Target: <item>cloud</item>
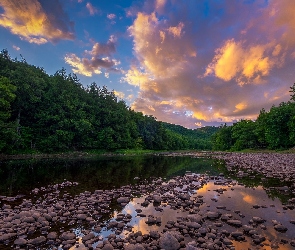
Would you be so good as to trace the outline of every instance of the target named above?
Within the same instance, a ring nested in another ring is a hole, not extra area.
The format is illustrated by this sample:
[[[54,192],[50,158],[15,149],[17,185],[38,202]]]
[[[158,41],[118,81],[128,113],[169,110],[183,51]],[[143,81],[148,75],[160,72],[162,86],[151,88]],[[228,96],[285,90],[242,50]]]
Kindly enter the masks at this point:
[[[4,11],[4,13],[0,14],[0,25],[10,30],[11,33],[17,35],[22,39],[31,43],[42,44],[49,42],[55,43],[61,40],[74,40],[73,22],[70,22],[59,1],[59,0],[48,1],[42,0],[2,0],[0,4]]]
[[[266,55],[265,56],[268,45],[251,45],[244,48],[242,42],[236,42],[232,39],[225,42],[224,46],[216,50],[216,54],[212,62],[208,66],[206,70],[205,76],[212,74],[226,81],[229,81],[234,78],[241,84],[250,81],[253,83],[259,83],[262,76],[267,76],[272,68],[276,63],[270,60],[272,59]],[[275,47],[272,55],[278,55],[279,53],[280,47]]]
[[[108,13],[107,18],[111,20],[116,18],[116,15],[112,13],[110,14],[109,15]]]
[[[91,16],[92,15],[93,16],[94,15],[99,12],[98,11],[90,2],[87,2],[86,7],[88,10]]]
[[[125,95],[123,92],[118,91],[114,91],[114,93],[118,98],[123,99],[124,99]]]
[[[19,47],[15,45],[11,46],[14,47],[12,48],[18,51],[20,50],[20,47]]]
[[[114,67],[120,64],[120,61],[117,60],[110,57],[116,50],[115,47],[115,43],[116,39],[112,35],[106,44],[98,43],[94,44],[91,51],[85,51],[85,57],[80,58],[76,54],[72,53],[68,53],[64,58],[65,62],[73,67],[72,69],[74,73],[84,75],[90,77],[94,74],[101,74],[103,69],[106,70],[115,72],[120,71]],[[104,76],[108,77],[108,71]]]
[[[197,126],[216,125],[226,122],[230,123],[242,118],[255,119],[262,108],[268,109],[273,105],[290,99],[289,88],[293,82],[295,41],[293,43],[295,24],[290,9],[294,9],[294,4],[287,0],[266,2],[260,1],[251,2],[235,1],[230,3],[217,1],[204,5],[197,1],[156,1],[145,1],[141,11],[137,11],[133,24],[127,29],[133,40],[133,51],[136,58],[121,80],[139,88],[139,94],[131,106],[136,110],[156,117],[161,120],[182,125],[193,128]],[[130,8],[134,16],[136,8]]]

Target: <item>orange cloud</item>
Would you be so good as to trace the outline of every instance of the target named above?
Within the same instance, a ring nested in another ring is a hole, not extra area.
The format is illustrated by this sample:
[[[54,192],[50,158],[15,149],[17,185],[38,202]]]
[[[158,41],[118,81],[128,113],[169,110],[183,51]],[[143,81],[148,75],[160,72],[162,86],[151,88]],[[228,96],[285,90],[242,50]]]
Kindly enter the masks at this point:
[[[117,91],[115,89],[114,93],[118,98],[122,99],[126,96],[125,95],[123,92]]]
[[[126,76],[122,79],[125,81],[129,83],[130,85],[139,86],[141,89],[145,87],[143,86],[149,81],[149,77],[148,74],[143,72],[139,70],[134,66],[132,66],[125,75]]]
[[[253,79],[258,76],[265,76],[269,74],[271,68],[274,64],[269,57],[265,55],[268,45],[265,46],[261,45],[256,45],[244,47],[243,46],[242,42],[236,42],[232,39],[225,42],[224,46],[216,50],[216,54],[212,62],[208,66],[206,70],[205,76],[212,74],[226,81],[229,81],[234,78],[245,78],[246,82],[252,80],[252,84],[254,82]],[[242,85],[244,81],[238,80]]]
[[[170,33],[175,37],[180,37],[181,35],[182,30],[184,26],[184,25],[181,21],[177,26],[173,27],[169,27],[168,30],[169,34]]]
[[[42,44],[49,42],[56,42],[61,39],[74,40],[74,35],[72,28],[73,24],[67,20],[66,14],[64,13],[60,4],[55,2],[55,6],[51,6],[53,12],[48,15],[50,11],[49,7],[45,10],[39,1],[35,0],[1,0],[0,5],[4,9],[4,13],[0,15],[0,25],[10,30],[13,34],[17,35],[22,39],[27,41],[31,43]],[[54,11],[57,11],[64,16],[57,21],[54,16]]]

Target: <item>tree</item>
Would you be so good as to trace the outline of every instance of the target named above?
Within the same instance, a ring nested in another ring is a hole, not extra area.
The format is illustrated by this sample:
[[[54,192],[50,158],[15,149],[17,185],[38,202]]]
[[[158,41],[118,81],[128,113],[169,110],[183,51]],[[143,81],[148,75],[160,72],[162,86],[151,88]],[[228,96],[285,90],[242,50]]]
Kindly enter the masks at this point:
[[[225,124],[223,125],[221,125],[219,130],[212,136],[213,145],[213,149],[216,150],[220,150],[225,151],[223,150],[228,150],[232,147],[233,143],[232,134],[232,126],[228,126]]]
[[[16,96],[15,94],[16,88],[17,87],[12,84],[11,84],[8,78],[0,76],[0,108],[1,106],[0,113],[0,150],[2,150],[8,147],[12,144],[15,137],[14,125],[13,123],[9,121],[9,119],[11,115],[11,104],[14,100]]]
[[[258,144],[258,139],[255,133],[256,123],[251,120],[241,120],[233,125],[232,128],[232,136],[234,143],[232,149],[236,150],[240,150],[250,148],[257,148]]]
[[[295,101],[295,84],[294,82],[293,86],[290,87],[291,89],[290,93],[291,91],[291,100]]]
[[[289,102],[285,103],[283,102],[277,107],[273,106],[270,110],[267,116],[265,124],[266,124],[265,137],[269,148],[272,149],[288,148],[294,145],[290,139],[290,135],[292,134],[292,123],[290,122],[293,118],[295,114],[294,104]]]

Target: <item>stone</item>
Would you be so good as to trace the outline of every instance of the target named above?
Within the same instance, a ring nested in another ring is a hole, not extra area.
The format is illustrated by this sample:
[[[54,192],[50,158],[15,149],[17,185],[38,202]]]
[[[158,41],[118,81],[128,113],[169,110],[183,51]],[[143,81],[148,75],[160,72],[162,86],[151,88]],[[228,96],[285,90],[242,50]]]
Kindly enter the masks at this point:
[[[114,250],[114,247],[110,244],[105,244],[102,248],[102,250]]]
[[[166,232],[160,237],[159,241],[159,245],[162,249],[169,250],[176,250],[180,248],[180,245],[177,239],[173,236],[172,232]]]
[[[126,250],[144,250],[145,248],[140,244],[130,244],[126,246],[123,248]]]
[[[153,194],[153,199],[155,203],[161,203],[162,199],[159,195],[155,194],[154,196]]]
[[[286,232],[288,229],[284,226],[280,224],[278,224],[274,226],[274,229],[279,232]]]
[[[64,232],[60,237],[61,239],[66,241],[67,240],[71,240],[76,238],[76,235],[74,233],[68,232]]]
[[[51,232],[47,235],[47,239],[49,239],[53,240],[57,238],[57,233],[55,232]]]
[[[94,232],[93,234],[92,232],[82,237],[82,241],[87,241],[94,238],[95,237]]]
[[[37,237],[33,239],[29,240],[29,243],[35,245],[39,245],[45,242],[46,242],[46,238],[44,236],[40,236],[38,237]]]
[[[15,245],[20,245],[18,246],[26,245],[27,244],[27,240],[23,238],[17,238],[14,242]]]
[[[117,200],[118,203],[129,203],[130,199],[127,197],[119,197]]]

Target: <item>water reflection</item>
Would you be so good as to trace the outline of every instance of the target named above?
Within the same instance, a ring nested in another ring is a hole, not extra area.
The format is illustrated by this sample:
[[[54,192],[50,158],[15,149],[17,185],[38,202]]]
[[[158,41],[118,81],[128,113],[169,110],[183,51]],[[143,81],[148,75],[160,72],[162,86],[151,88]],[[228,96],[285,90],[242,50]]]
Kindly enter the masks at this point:
[[[239,178],[235,181],[230,180],[237,177],[228,172],[222,163],[211,159],[183,157],[163,157],[147,156],[145,157],[128,157],[106,158],[83,160],[67,160],[61,161],[54,160],[32,161],[9,161],[1,163],[0,180],[0,195],[14,196],[22,194],[27,198],[35,199],[35,195],[31,193],[33,189],[64,182],[66,180],[80,184],[64,188],[60,195],[66,194],[70,198],[83,192],[88,191],[93,192],[100,189],[110,192],[122,186],[131,185],[139,186],[145,184],[147,190],[157,182],[165,184],[169,182],[177,183],[178,178],[170,179],[176,176],[182,176],[188,171],[200,174],[207,174],[212,177],[205,180],[208,182],[204,185],[202,177],[188,184],[178,185],[173,192],[190,192],[192,200],[203,195],[203,202],[199,207],[199,215],[205,215],[208,211],[215,212],[231,213],[234,218],[240,220],[243,225],[247,225],[253,216],[257,216],[267,220],[264,224],[265,228],[259,226],[255,229],[268,240],[264,242],[264,249],[270,249],[277,241],[281,249],[291,249],[289,245],[281,244],[281,240],[290,241],[295,235],[295,226],[289,222],[295,219],[294,211],[284,209],[281,201],[289,197],[270,188],[283,183],[276,184],[276,179],[266,179],[262,181],[261,176]],[[106,213],[102,215],[100,222],[107,223],[115,219],[119,213],[130,214],[132,218],[128,225],[133,226],[132,232],[141,231],[143,235],[155,230],[161,232],[165,229],[168,221],[186,217],[190,212],[182,208],[178,209],[164,202],[158,207],[151,203],[145,208],[141,205],[150,191],[134,193],[132,200],[123,208],[114,201],[105,209]],[[63,230],[74,230],[77,235],[83,236],[84,230],[94,230],[87,223],[70,225],[64,224]],[[289,229],[285,234],[275,231],[272,220],[277,220]],[[251,241],[245,242],[233,241],[236,249],[252,248]],[[154,224],[150,225],[146,223],[148,216],[161,217],[161,224]],[[102,240],[115,231],[105,226],[100,233]],[[228,181],[223,181],[222,186],[214,179],[222,172]],[[221,229],[232,231],[237,229],[226,223],[222,223]],[[205,220],[203,226],[218,227],[211,221]],[[136,209],[141,209],[145,217],[138,216]],[[123,231],[121,237],[125,238],[129,231]],[[4,199],[1,199],[1,205],[8,202]],[[188,236],[184,241],[188,242],[191,240]],[[59,231],[58,227],[50,229]],[[191,174],[186,174],[188,179]],[[255,204],[259,208],[253,208]],[[83,246],[80,240],[81,250]]]
[[[55,183],[60,183],[66,180],[73,182],[77,182],[80,184],[75,188],[70,190],[71,194],[76,194],[86,190],[91,191],[98,189],[111,189],[115,187],[119,187],[124,185],[137,183],[139,181],[134,177],[139,177],[142,179],[147,179],[151,177],[169,177],[175,175],[181,175],[187,170],[199,172],[203,172],[208,171],[214,173],[219,171],[212,166],[214,160],[194,159],[187,157],[168,157],[142,156],[140,157],[101,157],[97,159],[71,160],[54,160],[50,159],[46,160],[30,160],[8,161],[0,162],[0,195],[14,196],[18,194],[29,194],[31,190]]]

